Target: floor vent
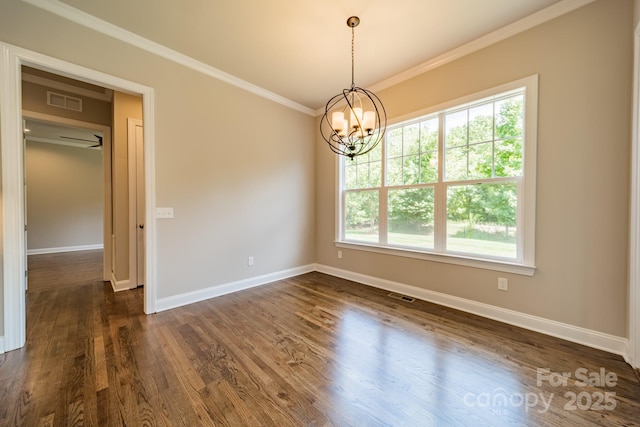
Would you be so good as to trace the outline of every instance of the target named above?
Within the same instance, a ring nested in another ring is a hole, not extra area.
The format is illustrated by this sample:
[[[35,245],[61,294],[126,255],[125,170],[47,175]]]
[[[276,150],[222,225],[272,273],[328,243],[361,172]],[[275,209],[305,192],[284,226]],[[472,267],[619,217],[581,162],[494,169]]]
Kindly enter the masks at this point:
[[[395,293],[391,292],[393,293],[389,293],[388,296],[395,299],[402,300],[408,302],[414,302],[415,300],[415,298],[400,294]]]

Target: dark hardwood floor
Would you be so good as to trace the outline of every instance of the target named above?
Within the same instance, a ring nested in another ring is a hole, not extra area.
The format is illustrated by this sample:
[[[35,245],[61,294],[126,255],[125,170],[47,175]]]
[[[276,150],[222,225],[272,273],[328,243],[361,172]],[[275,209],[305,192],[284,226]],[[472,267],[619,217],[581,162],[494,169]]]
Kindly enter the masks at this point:
[[[143,315],[143,289],[115,293],[101,280],[99,274],[73,286],[51,286],[51,278],[39,285],[33,277],[27,297],[27,346],[0,356],[0,425],[19,426],[57,425],[126,426],[384,426],[640,426],[640,386],[631,368],[618,356],[420,301],[410,303],[390,298],[386,292],[316,272],[150,316]],[[77,271],[74,261],[61,256],[58,271],[65,274]]]
[[[80,285],[90,284],[99,281],[102,274],[102,250],[90,250],[88,251],[70,252],[34,255],[28,256],[28,288],[30,292],[53,289],[58,289],[62,287],[74,287]]]

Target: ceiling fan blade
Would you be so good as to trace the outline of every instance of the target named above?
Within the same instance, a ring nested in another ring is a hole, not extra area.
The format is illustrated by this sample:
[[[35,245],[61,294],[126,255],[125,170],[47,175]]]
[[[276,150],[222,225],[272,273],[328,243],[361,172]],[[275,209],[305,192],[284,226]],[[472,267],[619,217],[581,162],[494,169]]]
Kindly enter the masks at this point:
[[[61,139],[74,140],[78,141],[82,141],[94,143],[98,141],[81,138],[79,138],[64,136],[60,136]],[[98,142],[100,142],[99,140]]]
[[[93,135],[98,139],[97,144],[90,147],[88,148],[95,148],[102,147],[103,143],[103,137],[99,135],[95,134]]]

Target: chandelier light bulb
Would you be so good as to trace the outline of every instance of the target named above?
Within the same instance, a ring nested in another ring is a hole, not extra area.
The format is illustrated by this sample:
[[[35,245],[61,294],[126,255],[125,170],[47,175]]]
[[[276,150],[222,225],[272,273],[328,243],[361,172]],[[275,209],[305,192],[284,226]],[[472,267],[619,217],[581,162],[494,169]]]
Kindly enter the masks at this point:
[[[333,112],[332,117],[332,127],[335,132],[341,132],[345,127],[344,113],[342,112]]]
[[[362,126],[365,132],[370,133],[374,130],[375,126],[375,115],[374,111],[366,111],[364,114],[363,122]]]

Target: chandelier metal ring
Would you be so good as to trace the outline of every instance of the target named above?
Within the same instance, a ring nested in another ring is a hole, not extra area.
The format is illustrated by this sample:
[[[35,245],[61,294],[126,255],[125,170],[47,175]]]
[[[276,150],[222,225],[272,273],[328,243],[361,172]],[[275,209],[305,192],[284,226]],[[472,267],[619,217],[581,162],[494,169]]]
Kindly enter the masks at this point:
[[[352,29],[352,78],[351,87],[334,96],[327,102],[320,126],[321,135],[334,153],[348,157],[352,159],[357,156],[366,154],[375,148],[383,138],[386,130],[386,111],[378,96],[373,92],[363,88],[355,86],[355,72],[354,59],[355,55],[354,42],[355,37],[354,28],[360,24],[360,18],[353,16],[347,20],[347,25]]]

